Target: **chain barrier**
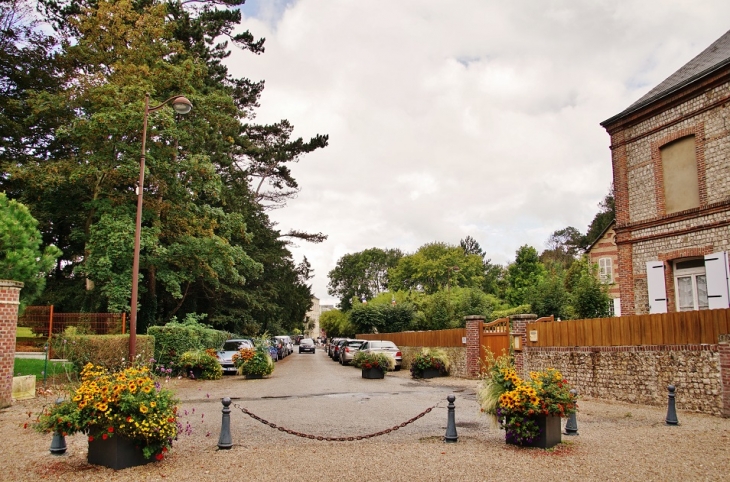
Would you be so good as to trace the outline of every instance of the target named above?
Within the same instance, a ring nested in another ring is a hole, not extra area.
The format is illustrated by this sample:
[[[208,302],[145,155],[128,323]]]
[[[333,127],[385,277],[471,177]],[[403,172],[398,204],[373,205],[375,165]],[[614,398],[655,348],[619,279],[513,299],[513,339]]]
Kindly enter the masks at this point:
[[[236,404],[232,405],[237,408],[250,417],[272,428],[298,437],[321,441],[335,441],[339,442],[352,441],[367,439],[387,434],[405,427],[426,415],[439,406],[441,401],[423,411],[419,414],[405,422],[387,429],[367,435],[363,435],[344,437],[335,437],[317,436],[291,430],[268,421],[256,415],[245,408]]]

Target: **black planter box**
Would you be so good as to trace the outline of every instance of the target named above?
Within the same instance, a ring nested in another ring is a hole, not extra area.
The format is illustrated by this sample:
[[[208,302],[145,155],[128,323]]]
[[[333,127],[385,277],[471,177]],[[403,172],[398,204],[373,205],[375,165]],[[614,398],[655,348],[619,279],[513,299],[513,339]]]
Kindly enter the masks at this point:
[[[385,375],[384,370],[380,368],[362,368],[362,378],[371,379],[383,379]]]
[[[146,464],[155,461],[154,456],[148,459],[144,457],[141,447],[133,441],[119,435],[115,435],[104,440],[100,437],[88,442],[88,463],[107,467],[117,470]]]
[[[442,376],[442,374],[438,369],[432,368],[428,368],[422,371],[421,378],[426,379],[434,378]]]
[[[561,443],[561,417],[557,415],[550,415],[546,416],[542,415],[534,418],[538,426],[540,432],[536,439],[528,443],[518,443],[508,437],[506,439],[506,444],[518,445],[526,447],[533,447],[547,449]]]

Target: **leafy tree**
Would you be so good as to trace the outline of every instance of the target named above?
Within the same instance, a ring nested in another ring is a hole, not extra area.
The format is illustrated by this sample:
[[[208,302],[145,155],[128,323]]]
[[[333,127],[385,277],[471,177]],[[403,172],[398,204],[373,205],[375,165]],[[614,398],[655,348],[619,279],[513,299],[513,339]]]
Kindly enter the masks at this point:
[[[563,229],[557,230],[551,234],[548,240],[547,248],[540,256],[540,261],[544,263],[560,263],[564,268],[568,268],[582,251],[585,238],[576,228],[570,226]]]
[[[600,235],[610,224],[616,218],[615,209],[615,201],[613,191],[613,186],[611,186],[608,193],[599,205],[599,211],[595,216],[588,228],[588,231],[585,237],[585,248],[586,248],[596,241]]]
[[[352,299],[371,299],[387,289],[389,281],[388,274],[390,269],[396,266],[399,260],[403,256],[400,250],[394,249],[386,249],[372,248],[357,253],[347,254],[339,259],[335,268],[329,272],[328,294],[340,298],[340,308],[344,311],[349,311],[352,307]]]
[[[355,304],[349,314],[350,320],[357,333],[384,333],[404,331],[410,329],[415,310],[413,305],[409,303],[405,303],[393,305],[375,305],[367,303]]]
[[[571,298],[575,318],[594,318],[605,317],[609,315],[609,305],[611,301],[608,292],[608,286],[600,281],[598,275],[598,268],[597,264],[591,264],[589,258],[585,257],[576,263],[580,266],[580,273],[572,289]]]
[[[465,254],[469,255],[471,254],[481,256],[479,257],[484,258],[485,254],[483,250],[479,244],[475,239],[468,235],[465,239],[460,240],[460,247],[464,250]]]
[[[459,247],[437,242],[424,245],[414,254],[405,256],[399,260],[397,266],[389,271],[389,289],[394,290],[418,290],[428,294],[432,294],[449,287],[461,286],[470,287],[479,287],[483,281],[483,264],[480,255],[467,254]]]
[[[324,330],[328,337],[334,337],[351,336],[355,335],[356,330],[354,326],[351,325],[347,314],[339,310],[331,310],[321,314],[319,322],[321,330]]]
[[[61,253],[59,249],[52,245],[48,246],[41,250],[42,240],[36,221],[25,206],[13,200],[8,200],[5,194],[0,192],[0,279],[5,279],[23,282],[24,286],[20,294],[21,305],[24,306],[33,301],[43,291],[48,273],[53,269],[56,259]]]
[[[541,317],[554,315],[556,318],[567,319],[570,317],[570,295],[565,286],[565,272],[560,263],[550,263],[545,276],[541,278],[529,293],[529,299],[531,306],[531,311]]]
[[[432,295],[425,296],[421,303],[423,317],[418,319],[415,329],[426,330],[434,330],[465,327],[464,317],[471,315],[481,315],[488,319],[499,302],[493,295],[489,295],[476,288],[465,288],[457,287],[447,291],[440,291]]]
[[[528,294],[531,288],[539,283],[545,273],[545,269],[543,265],[540,261],[535,248],[527,245],[523,245],[517,250],[515,262],[509,265],[507,269],[507,277],[506,300],[513,306],[529,303]]]

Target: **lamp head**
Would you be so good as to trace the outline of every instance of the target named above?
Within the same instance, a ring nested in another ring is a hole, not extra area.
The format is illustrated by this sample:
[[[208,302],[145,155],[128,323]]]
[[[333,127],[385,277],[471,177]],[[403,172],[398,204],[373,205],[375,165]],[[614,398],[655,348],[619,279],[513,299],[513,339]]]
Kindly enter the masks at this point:
[[[172,106],[176,113],[181,114],[185,114],[189,113],[192,109],[192,104],[186,97],[182,96],[177,96],[172,102]]]

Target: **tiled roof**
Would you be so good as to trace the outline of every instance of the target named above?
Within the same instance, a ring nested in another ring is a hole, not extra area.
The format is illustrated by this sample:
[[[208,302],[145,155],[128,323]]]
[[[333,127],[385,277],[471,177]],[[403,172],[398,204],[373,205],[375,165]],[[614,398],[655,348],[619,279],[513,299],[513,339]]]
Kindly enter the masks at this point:
[[[730,63],[730,30],[702,52],[622,112],[602,123],[604,125],[618,119],[675,91],[703,77],[717,69]]]

